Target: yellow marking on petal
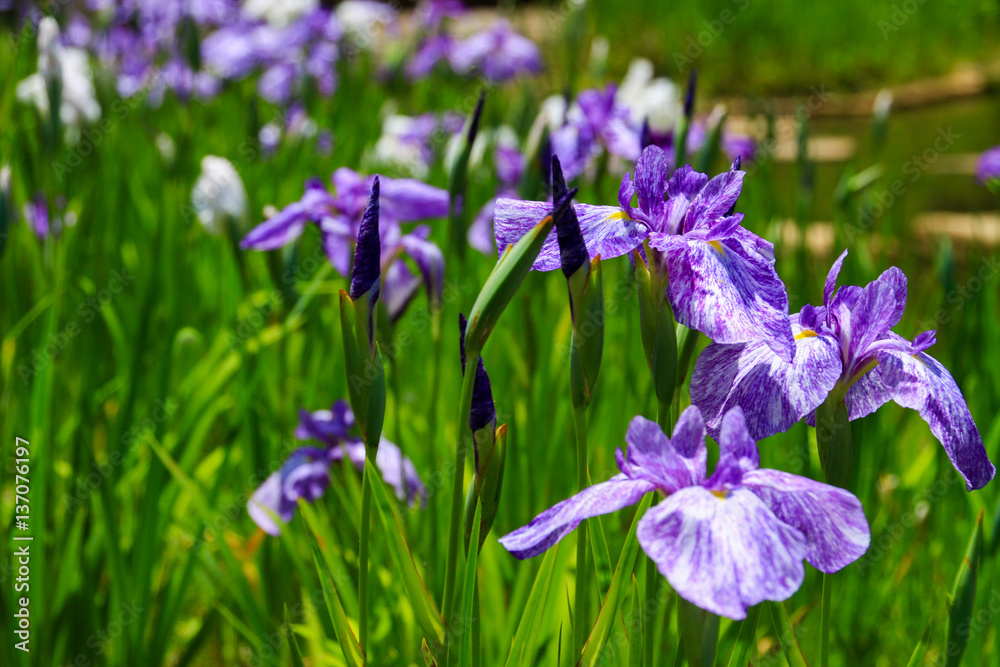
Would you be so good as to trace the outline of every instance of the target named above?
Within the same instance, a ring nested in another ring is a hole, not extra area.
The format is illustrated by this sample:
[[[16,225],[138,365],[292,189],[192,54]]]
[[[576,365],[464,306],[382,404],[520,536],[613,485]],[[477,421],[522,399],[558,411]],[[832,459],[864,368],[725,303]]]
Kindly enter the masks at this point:
[[[714,248],[719,254],[724,256],[726,254],[725,250],[719,241],[713,240],[707,243]]]
[[[815,337],[818,335],[815,331],[808,329],[803,329],[800,333],[795,335],[793,339],[799,340],[810,337]]]
[[[610,222],[618,220],[628,220],[630,219],[627,212],[623,210],[619,210],[607,216],[605,219],[606,222]]]
[[[711,491],[712,494],[721,500],[724,500],[728,495],[728,491],[722,490],[719,490],[715,491]]]

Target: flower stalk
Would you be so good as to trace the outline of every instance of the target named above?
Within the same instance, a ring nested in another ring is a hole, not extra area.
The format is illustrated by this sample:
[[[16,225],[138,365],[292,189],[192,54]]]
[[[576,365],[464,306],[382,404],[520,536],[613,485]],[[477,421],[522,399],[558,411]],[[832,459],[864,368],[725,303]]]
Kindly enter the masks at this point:
[[[340,291],[341,317],[346,369],[350,402],[364,441],[366,457],[362,482],[362,499],[359,552],[359,644],[367,656],[369,592],[368,567],[369,563],[372,495],[370,471],[376,459],[384,418],[386,391],[384,369],[376,338],[376,308],[381,282],[379,223],[379,178],[375,177],[358,236],[351,276],[350,294]]]

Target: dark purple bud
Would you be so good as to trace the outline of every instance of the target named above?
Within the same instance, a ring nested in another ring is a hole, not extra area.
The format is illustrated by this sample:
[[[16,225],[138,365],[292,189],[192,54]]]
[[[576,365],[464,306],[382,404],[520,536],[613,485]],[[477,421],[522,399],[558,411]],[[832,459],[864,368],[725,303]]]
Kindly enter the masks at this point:
[[[495,421],[496,417],[490,382],[481,357],[479,357],[475,377],[469,424],[473,434]],[[463,377],[466,369],[465,337],[467,324],[466,318],[460,313],[459,317],[460,339],[460,353]]]
[[[742,162],[742,156],[737,156],[732,165],[730,171],[735,172],[739,170]],[[735,201],[726,214],[728,216],[732,216],[735,212]]]
[[[654,144],[654,140],[647,116],[644,120],[640,132],[640,148],[644,149],[649,146]]]
[[[369,300],[372,305],[377,300],[379,291],[381,249],[380,251],[379,220],[379,180],[377,175],[372,185],[369,199],[363,214],[359,230],[351,277],[350,298],[355,301],[363,295],[371,293]]]
[[[553,216],[559,246],[562,271],[568,279],[585,263],[589,260],[588,252],[581,232],[579,222],[571,201],[579,189],[568,190],[566,185],[558,158],[553,156],[551,165],[552,171],[553,195]]]
[[[474,110],[466,137],[467,145],[471,147],[474,143],[477,136],[485,101],[486,91],[482,90],[479,96]]]
[[[688,84],[684,100],[684,114],[690,123],[690,121],[693,115],[693,109],[697,80],[697,69],[692,69],[689,75]]]
[[[558,156],[552,154],[550,162],[550,178],[553,203],[557,202],[564,197],[568,189],[561,167]]]
[[[550,167],[553,154],[551,138],[546,134],[543,139],[539,148],[538,154],[539,166],[544,186],[547,188],[551,185],[551,174]]]

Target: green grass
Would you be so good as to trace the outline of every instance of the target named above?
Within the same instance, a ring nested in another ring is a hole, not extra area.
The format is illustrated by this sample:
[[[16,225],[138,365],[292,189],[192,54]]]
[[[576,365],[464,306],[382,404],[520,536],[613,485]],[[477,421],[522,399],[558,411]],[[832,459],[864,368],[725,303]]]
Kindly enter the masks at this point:
[[[65,149],[47,150],[34,112],[14,102],[13,84],[35,67],[27,49],[0,61],[0,162],[12,164],[17,202],[40,190],[65,193],[79,220],[60,237],[41,244],[23,224],[11,229],[0,264],[0,435],[2,439],[0,597],[5,629],[15,604],[11,562],[15,436],[30,440],[32,654],[27,662],[5,632],[3,664],[84,665],[291,664],[292,658],[283,630],[287,612],[308,665],[344,664],[312,557],[308,524],[298,515],[280,540],[263,536],[245,514],[246,497],[291,451],[298,408],[321,409],[346,396],[337,295],[347,280],[320,271],[318,235],[310,228],[299,250],[294,296],[276,297],[266,254],[248,253],[249,284],[244,286],[228,245],[185,217],[200,158],[209,153],[229,157],[239,169],[255,212],[298,199],[304,179],[359,165],[365,148],[379,136],[378,110],[388,95],[406,112],[467,108],[477,89],[447,78],[410,87],[372,85],[366,61],[344,70],[339,93],[329,101],[310,100],[310,114],[337,135],[333,157],[319,158],[305,145],[286,145],[268,159],[251,150],[258,127],[275,111],[254,97],[252,81],[232,87],[212,104],[167,102],[157,110],[137,104],[111,124],[94,151],[60,181],[51,166],[66,159]],[[1000,665],[996,618],[1000,573],[997,563],[997,484],[968,494],[917,413],[889,405],[851,427],[856,451],[854,485],[873,529],[870,553],[837,577],[831,665],[904,665],[931,619],[928,661],[945,651],[948,598],[979,511],[985,509],[985,540],[964,665]],[[530,275],[483,350],[501,422],[509,424],[508,458],[499,514],[478,561],[484,665],[505,663],[512,643],[540,647],[523,664],[553,665],[572,643],[573,537],[547,557],[519,563],[494,540],[576,490],[567,354],[571,331],[564,280],[556,273]],[[841,281],[863,285],[894,263],[910,277],[908,310],[896,331],[911,337],[938,308],[946,313],[933,354],[949,368],[963,389],[994,461],[1000,460],[1000,303],[997,277],[970,283],[990,249],[917,246],[904,222],[889,217],[853,244]],[[419,296],[393,334],[412,340],[387,362],[390,388],[384,433],[412,457],[431,491],[426,511],[402,511],[406,543],[435,602],[443,588],[450,482],[460,384],[456,313],[469,310],[494,261],[472,253],[461,275],[450,252],[441,393],[437,407],[429,403],[434,353],[426,328],[426,302]],[[609,476],[630,418],[657,412],[639,338],[635,291],[627,259],[605,262],[606,327],[603,369],[589,414],[590,471],[595,482]],[[754,4],[750,21],[704,60],[704,73],[738,90],[745,66],[766,83],[785,54],[796,54],[799,74],[833,72],[865,85],[880,72],[850,74],[843,31],[817,28],[822,10],[803,4],[808,30],[780,46],[769,43],[770,6]],[[389,537],[376,520],[372,548],[371,665],[419,665],[423,631],[405,594]],[[353,470],[342,470],[315,510],[324,560],[349,621],[357,632],[357,552],[361,483]],[[656,27],[699,18],[694,9],[640,4],[607,24],[616,59],[663,49]],[[751,229],[769,237],[782,211],[776,192],[795,201],[798,191],[766,165],[747,181],[740,207]],[[951,16],[946,5],[925,4],[905,28],[942,50],[963,40],[968,53],[990,34]],[[813,432],[803,424],[761,443],[762,465],[820,477]],[[663,665],[678,647],[671,599],[663,584],[648,616],[634,612],[646,572],[641,553],[622,613],[651,625]],[[812,257],[778,245],[778,267],[794,303],[817,302],[831,257]],[[785,606],[807,659],[818,664],[821,578],[808,567],[804,586]],[[504,121],[522,128],[534,105],[530,90],[513,85],[487,99],[486,126]],[[612,567],[618,562],[634,513],[630,509],[601,519]],[[762,612],[756,638],[771,648],[761,664],[783,663],[776,639],[787,631]],[[918,63],[890,64],[887,47],[861,39],[855,52],[905,77]],[[472,175],[468,203],[475,211],[496,185],[486,167]],[[610,204],[619,174],[580,190],[580,201]],[[718,659],[728,661],[741,627],[723,619]],[[176,140],[177,163],[165,166],[152,141],[162,131]],[[624,621],[610,631],[616,664],[629,664]],[[790,6],[783,8],[785,36],[798,27]],[[446,244],[445,221],[435,221],[434,240]],[[652,16],[630,40],[620,32]],[[101,102],[107,113],[115,101],[105,86]],[[115,275],[130,276],[114,295]],[[440,167],[431,182],[447,187]],[[967,299],[951,292],[968,285]]]
[[[706,88],[715,93],[737,95],[778,93],[799,94],[821,84],[832,90],[863,90],[946,73],[958,62],[983,60],[997,57],[996,38],[1000,25],[1000,6],[987,0],[924,2],[917,0],[850,0],[834,3],[803,2],[794,0],[759,2],[752,0],[707,0],[663,3],[657,0],[636,0],[625,7],[613,0],[596,0],[589,5],[593,10],[591,26],[609,39],[612,69],[621,69],[636,55],[651,59],[663,74],[682,81],[690,67],[697,67]]]

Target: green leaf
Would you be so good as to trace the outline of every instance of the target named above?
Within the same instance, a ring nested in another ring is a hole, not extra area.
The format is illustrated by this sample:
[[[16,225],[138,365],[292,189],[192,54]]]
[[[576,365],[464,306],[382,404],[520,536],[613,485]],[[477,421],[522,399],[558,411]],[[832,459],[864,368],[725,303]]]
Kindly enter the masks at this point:
[[[511,300],[530,270],[553,226],[553,219],[550,214],[544,218],[530,231],[515,244],[508,247],[498,261],[479,294],[469,314],[466,336],[466,347],[468,359],[472,360],[479,354],[499,318]]]
[[[379,347],[376,342],[373,349],[368,348],[367,333],[358,310],[358,306],[345,291],[340,290],[341,325],[349,400],[366,445],[377,449],[383,425],[386,395],[384,368]]]
[[[285,612],[284,616],[285,630],[289,645],[292,662],[293,667],[304,667],[303,659],[301,653],[298,643],[290,622],[290,618],[287,605],[285,605]]]
[[[365,655],[350,626],[335,586],[333,578],[324,561],[315,534],[310,530],[310,544],[312,551],[314,564],[318,572],[327,609],[341,649],[348,667],[361,667],[367,664]]]
[[[437,662],[433,655],[433,654],[427,643],[426,639],[422,639],[421,646],[421,651],[426,667],[437,667]]]
[[[807,667],[807,663],[802,653],[783,602],[768,602],[774,625],[778,633],[778,638],[787,661],[790,667]]]
[[[533,584],[515,633],[507,659],[504,667],[513,667],[525,664],[532,664],[537,648],[536,643],[540,622],[544,618],[543,614],[560,544],[557,544],[546,552]]]
[[[749,663],[753,654],[757,651],[756,633],[763,605],[757,604],[749,610],[746,618],[741,622],[736,643],[728,663],[729,667],[746,667]]]
[[[653,494],[647,494],[639,505],[626,540],[607,594],[601,607],[597,621],[584,647],[580,665],[589,666],[600,664],[605,645],[610,636],[620,605],[628,590],[627,583],[631,577],[639,546],[636,534],[638,522],[652,503]]]
[[[573,319],[573,329],[570,360],[570,384],[573,406],[586,406],[590,403],[599,373],[603,354],[605,317],[604,313],[603,274],[600,257],[596,256],[589,264],[584,263],[568,281]]]
[[[445,638],[443,619],[420,575],[404,536],[402,521],[387,493],[377,467],[368,458],[365,469],[371,474],[372,485],[372,496],[382,522],[388,546],[405,593],[412,607],[413,612],[423,631],[439,644],[443,644]]]
[[[478,549],[470,549],[466,563],[462,595],[462,602],[460,622],[460,629],[459,665],[465,666],[473,664],[473,635],[476,630],[475,625],[479,620],[475,617],[479,614],[475,604],[476,575],[478,560]],[[476,503],[476,506],[472,530],[472,543],[478,543],[479,533],[481,525],[481,503]]]
[[[946,634],[947,638],[946,651],[947,658],[946,667],[959,665],[971,634],[969,630],[974,609],[976,588],[982,543],[983,510],[980,510],[962,562],[955,579],[949,598],[949,610]]]
[[[609,550],[601,517],[595,517],[588,520],[589,532],[597,578],[601,599],[605,598],[611,583],[612,573]],[[593,485],[590,475],[588,469],[588,484]]]
[[[640,595],[640,591],[637,580],[633,573],[632,580],[632,604],[631,621],[628,627],[631,632],[629,651],[629,667],[642,667],[643,656],[644,616],[644,605]]]
[[[906,667],[921,667],[928,648],[930,638],[931,622],[932,619],[929,619],[924,631],[909,660]]]
[[[710,667],[714,665],[718,642],[719,626],[719,619],[718,615],[711,613],[684,599],[678,597],[678,616],[681,638],[680,643],[683,648],[689,667]]]
[[[636,282],[639,300],[640,322],[641,337],[648,366],[652,377],[657,398],[660,403],[667,405],[671,403],[677,382],[677,350],[676,327],[670,304],[666,297],[667,283],[659,274],[663,269],[656,266],[656,251],[647,248],[647,256],[652,264],[651,268],[636,252]]]

